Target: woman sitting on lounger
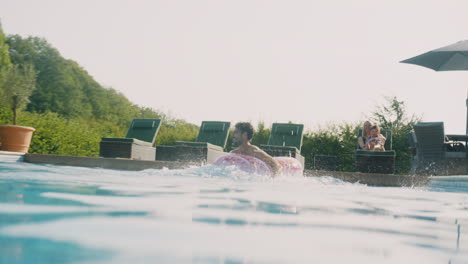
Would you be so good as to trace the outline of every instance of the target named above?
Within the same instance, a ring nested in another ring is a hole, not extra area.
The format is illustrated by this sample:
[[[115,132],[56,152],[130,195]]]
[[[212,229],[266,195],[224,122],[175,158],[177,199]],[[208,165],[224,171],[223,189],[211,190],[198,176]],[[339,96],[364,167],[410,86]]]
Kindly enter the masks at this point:
[[[358,142],[360,149],[367,150],[367,146],[366,141],[367,139],[370,135],[370,128],[374,125],[369,121],[365,121],[363,127],[362,131],[363,135],[358,138]]]
[[[367,150],[376,151],[385,151],[385,147],[384,147],[386,139],[380,132],[380,129],[378,125],[375,125],[370,128],[370,136],[367,138],[366,143],[366,148]]]

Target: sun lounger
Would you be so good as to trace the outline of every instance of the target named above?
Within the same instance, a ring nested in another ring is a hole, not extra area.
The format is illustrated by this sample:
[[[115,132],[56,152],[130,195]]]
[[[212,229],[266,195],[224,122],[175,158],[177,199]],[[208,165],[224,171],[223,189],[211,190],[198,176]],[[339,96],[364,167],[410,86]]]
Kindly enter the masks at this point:
[[[261,145],[260,148],[270,155],[273,156],[286,156],[295,158],[299,160],[304,168],[304,157],[300,153],[302,145],[303,136],[303,132],[304,124],[277,123],[273,123],[272,126],[271,133],[269,137],[267,145]]]
[[[224,150],[226,146],[230,126],[230,122],[210,121],[203,121],[200,128],[198,135],[195,142],[176,141],[174,146],[157,146],[157,155],[156,153],[157,160],[172,161],[189,161],[207,163],[212,163],[219,157],[225,154]]]
[[[124,158],[142,160],[154,160],[156,151],[153,146],[155,139],[160,127],[161,121],[160,119],[133,119],[125,138],[115,138],[103,137],[100,144],[100,156],[108,158]]]
[[[458,147],[461,143],[447,142],[444,132],[444,126],[443,122],[421,122],[414,125],[414,129],[416,137],[416,157],[413,161],[413,165],[416,169],[416,174],[443,175],[464,173],[466,164],[465,163],[466,154],[464,148],[459,149]]]
[[[357,171],[367,173],[372,173],[393,174],[395,170],[395,157],[396,155],[394,150],[392,150],[392,132],[389,130],[381,130],[381,134],[386,138],[385,145],[385,151],[372,151],[359,149],[359,145],[357,145],[357,149],[355,153],[356,169]],[[362,129],[358,129],[358,138],[362,136]]]

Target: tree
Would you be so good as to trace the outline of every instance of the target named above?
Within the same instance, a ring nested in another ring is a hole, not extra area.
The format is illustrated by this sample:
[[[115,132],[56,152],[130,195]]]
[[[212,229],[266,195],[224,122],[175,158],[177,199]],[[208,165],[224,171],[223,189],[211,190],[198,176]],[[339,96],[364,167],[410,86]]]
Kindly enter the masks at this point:
[[[381,129],[392,130],[393,148],[396,153],[395,168],[397,173],[404,173],[408,172],[411,166],[411,154],[409,150],[408,133],[412,130],[414,125],[420,121],[421,117],[414,115],[409,116],[406,110],[406,106],[404,102],[397,99],[397,97],[385,97],[386,101],[382,106],[378,106],[370,118],[371,120],[380,125]]]
[[[0,97],[2,96],[3,92],[3,83],[5,80],[6,74],[9,70],[11,67],[11,63],[8,51],[9,51],[9,46],[5,43],[6,39],[0,22]],[[1,111],[3,109],[0,109],[0,113]]]
[[[17,35],[10,35],[7,42],[10,48],[10,56],[12,63],[22,65],[28,63],[32,63],[38,72],[37,77],[37,88],[33,93],[31,97],[31,102],[28,106],[28,110],[42,112],[51,111],[56,112],[68,117],[77,117],[89,111],[89,107],[81,103],[84,101],[82,89],[78,88],[76,78],[73,74],[73,66],[64,59],[57,50],[50,45],[45,39],[34,37],[23,38]]]
[[[404,101],[400,101],[395,97],[385,97],[386,102],[381,106],[377,106],[370,118],[375,123],[380,124],[381,128],[390,130],[395,131],[399,131],[403,129],[407,129],[409,125],[412,129],[413,125],[421,120],[421,118],[414,115],[408,116],[405,105]]]
[[[18,111],[24,109],[29,101],[29,98],[35,88],[36,73],[33,66],[30,64],[21,65],[13,65],[5,75],[5,78],[2,84],[3,96],[2,100],[5,104],[9,106],[13,113],[13,124],[16,125],[17,119]]]
[[[30,98],[31,101],[27,107],[27,111],[40,113],[55,112],[67,118],[77,118],[94,119],[112,122],[122,129],[127,127],[129,120],[143,116],[149,117],[160,114],[150,109],[143,109],[129,101],[123,94],[111,88],[106,88],[101,85],[84,69],[75,61],[63,58],[58,51],[44,39],[36,37],[30,37],[24,38],[18,35],[9,35],[7,42],[9,44],[11,61],[16,64],[32,63],[37,71],[37,86]]]
[[[271,132],[271,129],[269,129],[265,128],[265,126],[264,122],[259,122],[257,128],[257,129],[254,134],[251,143],[258,146],[262,145],[266,145],[268,142],[269,136]]]
[[[5,43],[6,39],[6,37],[4,33],[0,22],[0,73],[3,73],[11,67],[11,64],[9,54],[9,48],[8,44]]]

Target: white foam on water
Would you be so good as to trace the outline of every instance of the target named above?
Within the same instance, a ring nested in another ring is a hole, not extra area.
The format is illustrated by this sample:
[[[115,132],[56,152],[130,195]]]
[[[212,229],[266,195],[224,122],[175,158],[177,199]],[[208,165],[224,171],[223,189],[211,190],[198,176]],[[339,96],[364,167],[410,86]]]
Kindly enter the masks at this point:
[[[415,247],[411,243],[430,243],[439,246],[434,240],[448,239],[439,237],[441,230],[435,230],[433,237],[415,239],[414,235],[384,233],[318,226],[312,226],[305,228],[261,226],[218,226],[198,223],[182,224],[176,222],[134,217],[118,218],[93,217],[91,218],[77,218],[33,225],[17,225],[6,230],[5,234],[20,236],[30,236],[77,243],[89,248],[101,248],[110,249],[121,253],[115,256],[112,263],[123,263],[121,259],[130,259],[145,256],[150,259],[182,257],[188,259],[195,255],[202,256],[219,256],[223,258],[241,258],[247,263],[310,263],[314,261],[337,263],[349,262],[372,263],[446,263],[448,258],[457,258],[455,250],[448,249],[444,255],[438,250]]]
[[[0,164],[6,168],[0,175],[0,183],[21,183],[18,192],[29,190],[35,184],[42,186],[38,198],[75,203],[79,205],[61,205],[17,203],[0,203],[0,214],[64,214],[62,218],[39,222],[31,221],[0,227],[0,236],[28,237],[75,243],[86,248],[110,250],[114,253],[108,259],[88,261],[100,263],[158,262],[163,263],[379,263],[461,263],[468,258],[468,247],[465,228],[468,224],[468,195],[464,193],[436,191],[426,188],[369,187],[361,184],[346,183],[330,177],[311,178],[283,177],[274,178],[258,175],[251,175],[233,168],[195,167],[184,170],[148,170],[137,172],[68,167],[31,165],[25,166]],[[74,217],[71,213],[90,213]]]

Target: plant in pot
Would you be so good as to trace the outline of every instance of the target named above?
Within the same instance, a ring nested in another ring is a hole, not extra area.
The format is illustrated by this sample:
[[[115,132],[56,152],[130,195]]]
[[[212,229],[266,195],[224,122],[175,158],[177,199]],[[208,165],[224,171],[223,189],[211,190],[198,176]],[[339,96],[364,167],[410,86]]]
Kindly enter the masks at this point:
[[[30,64],[21,65],[14,65],[7,70],[3,75],[0,89],[2,102],[5,105],[9,107],[12,113],[12,125],[0,125],[0,150],[26,153],[28,151],[32,136],[35,129],[31,127],[21,126],[17,126],[17,121],[18,113],[26,106],[29,101],[29,98],[35,88],[36,74],[34,67]]]

